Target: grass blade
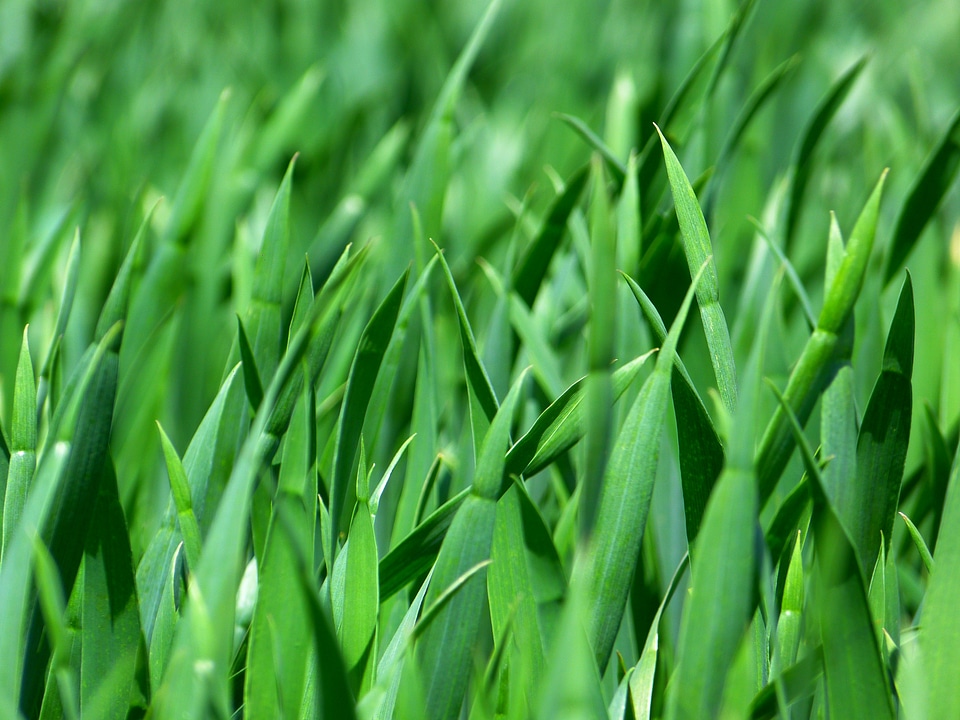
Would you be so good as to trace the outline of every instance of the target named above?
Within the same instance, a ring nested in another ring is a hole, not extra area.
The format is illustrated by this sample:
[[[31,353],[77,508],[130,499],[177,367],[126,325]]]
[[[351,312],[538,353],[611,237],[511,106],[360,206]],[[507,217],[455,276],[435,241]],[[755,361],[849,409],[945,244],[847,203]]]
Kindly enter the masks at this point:
[[[29,346],[27,325],[24,330],[14,389],[13,416],[9,466],[3,505],[2,540],[0,544],[0,562],[3,556],[3,548],[10,542],[10,537],[18,526],[28,495],[36,466],[37,432],[37,392]]]

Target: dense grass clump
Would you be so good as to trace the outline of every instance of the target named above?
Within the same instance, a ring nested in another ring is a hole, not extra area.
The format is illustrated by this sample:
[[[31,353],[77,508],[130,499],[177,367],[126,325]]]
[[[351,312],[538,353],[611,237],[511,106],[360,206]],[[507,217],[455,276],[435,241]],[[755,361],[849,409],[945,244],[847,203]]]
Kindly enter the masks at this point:
[[[688,3],[421,2],[6,2],[0,17],[0,718],[611,718],[960,718],[960,454],[960,195],[959,5],[949,0],[861,6],[716,0]]]

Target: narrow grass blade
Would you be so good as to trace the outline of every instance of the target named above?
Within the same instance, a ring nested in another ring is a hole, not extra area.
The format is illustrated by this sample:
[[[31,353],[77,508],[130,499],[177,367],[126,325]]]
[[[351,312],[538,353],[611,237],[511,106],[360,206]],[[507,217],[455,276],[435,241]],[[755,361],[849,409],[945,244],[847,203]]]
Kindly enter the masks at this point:
[[[656,366],[634,402],[618,436],[604,478],[596,529],[587,553],[576,560],[570,585],[581,587],[585,598],[584,623],[598,668],[606,668],[621,621],[636,565],[653,491],[678,339],[694,294],[708,263],[704,264],[695,275],[680,311],[657,358]]]
[[[242,371],[247,398],[251,408],[256,411],[263,399],[263,387],[254,352],[241,319],[238,315],[237,319],[238,341],[239,351],[242,364]]]
[[[924,599],[920,641],[929,697],[930,716],[934,718],[950,718],[960,713],[960,698],[955,691],[954,679],[960,664],[960,622],[957,617],[955,601],[960,591],[960,450],[954,457],[934,558],[935,562]]]
[[[189,567],[194,568],[198,567],[202,544],[200,528],[193,510],[193,505],[189,480],[175,448],[158,421],[157,425],[160,436],[173,498],[177,513],[177,517]]]
[[[18,526],[28,495],[36,466],[37,448],[37,392],[29,346],[27,325],[24,329],[14,388],[13,417],[11,431],[10,459],[3,505],[2,540],[0,544],[0,562],[3,556],[3,548],[7,546],[11,536]]]
[[[792,159],[793,176],[789,195],[786,202],[786,219],[784,229],[784,252],[789,255],[811,172],[813,155],[827,127],[849,93],[855,81],[866,64],[867,57],[862,57],[838,78],[817,105],[804,129]]]
[[[944,196],[952,184],[960,167],[960,109],[953,117],[946,131],[918,174],[899,212],[888,251],[883,276],[884,286],[890,283],[919,239],[924,229],[937,210]]]
[[[915,325],[912,280],[907,273],[887,337],[881,372],[876,382],[861,423],[857,445],[857,467],[856,480],[859,510],[857,526],[851,528],[851,535],[865,569],[875,565],[881,538],[885,538],[888,552],[896,512],[898,507],[910,432],[912,409],[912,383]]]
[[[335,449],[333,476],[330,485],[331,540],[335,549],[344,515],[353,509],[347,506],[349,478],[353,477],[360,437],[364,420],[378,373],[395,327],[409,272],[404,272],[381,303],[365,327],[350,369],[341,409]]]
[[[578,202],[589,177],[589,163],[576,171],[568,178],[563,190],[553,202],[547,213],[540,231],[524,253],[511,278],[511,285],[522,300],[531,307],[544,281],[552,259],[566,230],[567,222]]]
[[[678,354],[671,384],[671,392],[674,405],[680,452],[679,458],[688,544],[692,544],[697,536],[708,498],[723,466],[724,450],[714,425],[682,361]],[[638,284],[629,276],[623,275],[638,302],[657,340],[661,345],[665,342],[667,331],[659,312]]]
[[[840,341],[840,333],[850,317],[860,291],[873,246],[881,196],[886,176],[884,172],[867,202],[853,230],[839,269],[829,288],[817,324],[791,374],[783,395],[801,425],[807,421],[820,394],[832,378],[831,372],[833,360]],[[765,503],[774,490],[795,446],[795,441],[786,412],[781,405],[775,411],[764,432],[757,451],[757,471],[761,506]]]
[[[627,168],[623,163],[610,149],[598,135],[581,119],[564,113],[555,113],[556,117],[567,125],[601,156],[605,165],[618,186],[624,184],[627,174]]]
[[[737,403],[737,385],[736,372],[729,332],[722,308],[719,302],[719,283],[716,266],[712,259],[712,247],[705,220],[696,196],[676,156],[658,126],[657,131],[660,136],[669,180],[679,222],[682,242],[691,276],[710,258],[703,282],[697,289],[697,300],[721,399],[729,412],[733,412]]]
[[[919,553],[925,567],[928,573],[932,573],[934,569],[934,562],[933,557],[922,535],[914,523],[903,512],[898,513],[904,522],[911,537]]]

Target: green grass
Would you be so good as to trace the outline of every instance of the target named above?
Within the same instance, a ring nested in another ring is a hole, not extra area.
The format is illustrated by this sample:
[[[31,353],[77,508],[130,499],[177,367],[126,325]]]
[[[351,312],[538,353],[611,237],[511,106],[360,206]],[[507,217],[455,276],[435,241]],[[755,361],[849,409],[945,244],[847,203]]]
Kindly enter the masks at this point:
[[[0,13],[0,718],[611,718],[951,718],[958,717],[960,552],[960,106],[956,3],[783,5],[762,0],[659,3],[460,2],[284,2],[34,3],[15,0]]]

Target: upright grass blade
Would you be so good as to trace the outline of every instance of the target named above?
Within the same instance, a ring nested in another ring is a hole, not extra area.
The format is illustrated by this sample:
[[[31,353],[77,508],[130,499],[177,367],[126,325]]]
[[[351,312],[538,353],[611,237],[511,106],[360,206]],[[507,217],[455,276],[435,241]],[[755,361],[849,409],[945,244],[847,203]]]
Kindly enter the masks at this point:
[[[773,303],[768,300],[744,378],[743,391],[731,426],[739,429],[730,439],[726,462],[707,503],[697,541],[691,545],[691,594],[684,607],[679,644],[679,662],[668,699],[666,716],[668,720],[717,716],[721,710],[727,679],[756,608],[755,582],[759,569],[757,538],[759,508],[754,469],[754,439],[750,429],[756,427],[760,382],[766,350],[766,338],[771,323]],[[770,291],[771,298],[777,295],[780,282],[775,282]]]
[[[395,327],[409,272],[405,271],[394,285],[368,322],[362,334],[350,369],[341,409],[335,449],[333,476],[330,485],[330,511],[332,530],[331,547],[335,549],[344,515],[353,509],[346,504],[348,497],[348,478],[353,477],[360,437],[364,420],[378,373]]]
[[[585,441],[585,465],[582,473],[579,517],[581,538],[586,539],[592,532],[596,518],[604,473],[610,449],[610,437],[613,427],[611,366],[616,344],[616,318],[617,302],[616,267],[616,236],[612,221],[605,173],[600,158],[594,155],[592,178],[593,188],[590,213],[591,256],[589,266],[588,294],[591,320],[588,333],[588,375],[586,392],[587,430]]]
[[[37,432],[37,394],[28,338],[29,326],[24,329],[14,391],[13,416],[11,439],[10,460],[3,505],[2,540],[0,544],[0,563],[3,556],[3,548],[10,542],[10,537],[18,526],[27,498],[36,466]]]
[[[860,291],[873,247],[880,201],[886,175],[885,171],[870,196],[853,230],[841,264],[828,290],[817,324],[791,374],[784,395],[785,400],[801,424],[806,422],[819,395],[832,379],[831,371],[834,357],[840,342],[840,333],[850,317]],[[775,411],[765,430],[757,450],[757,473],[761,507],[773,492],[792,453],[795,441],[786,412],[781,405]]]
[[[189,568],[198,568],[202,544],[200,528],[194,511],[190,485],[187,474],[174,446],[158,421],[157,425],[160,437],[170,483],[172,496],[176,507],[177,519],[183,542]]]
[[[428,608],[438,599],[445,588],[468,569],[479,563],[489,559],[494,534],[498,491],[503,473],[510,428],[526,374],[517,380],[492,422],[482,446],[472,491],[458,511],[442,545],[425,602]],[[421,670],[425,679],[425,717],[431,720],[438,718],[455,718],[459,713],[467,683],[472,652],[480,631],[485,597],[485,587],[477,575],[454,597],[420,638],[417,649]]]
[[[888,251],[883,276],[884,285],[889,284],[919,239],[922,232],[936,211],[960,168],[960,109],[953,117],[946,131],[918,174],[899,212]]]
[[[787,417],[800,449],[807,472],[813,481],[809,485],[814,505],[813,527],[817,550],[816,603],[820,625],[826,683],[826,704],[831,717],[847,717],[861,715],[879,718],[895,717],[886,671],[883,664],[871,615],[863,574],[856,556],[856,550],[839,519],[826,492],[822,475],[796,416],[783,396],[771,385]]]
[[[348,281],[366,257],[366,251],[362,250],[351,257],[339,274],[328,281],[315,302],[308,317],[287,350],[269,387],[235,463],[204,545],[199,566],[190,585],[186,612],[179,625],[162,685],[153,697],[153,712],[184,717],[200,717],[208,714],[212,707],[223,713],[227,705],[227,681],[233,638],[236,594],[244,564],[243,547],[254,482],[270,452],[276,450],[276,441],[267,431],[280,399],[299,368],[312,339],[330,316],[335,315]],[[201,675],[195,672],[198,663],[208,671]]]
[[[784,252],[789,255],[799,218],[811,172],[813,155],[827,127],[842,104],[860,73],[864,67],[868,58],[864,55],[838,78],[817,105],[802,133],[791,162],[793,174],[789,195],[786,204],[786,219],[784,229]]]
[[[712,247],[704,216],[693,190],[676,156],[658,126],[657,131],[660,136],[669,180],[679,222],[682,242],[691,276],[710,258],[704,280],[697,290],[697,300],[721,399],[728,412],[733,412],[737,403],[737,385],[736,372],[729,332],[722,308],[719,302],[719,283],[716,266],[712,259]]]
[[[568,219],[577,204],[589,177],[589,164],[575,171],[567,180],[562,191],[554,200],[547,213],[541,229],[523,254],[511,278],[512,287],[523,301],[531,308],[543,283],[550,265],[566,229]]]
[[[713,423],[682,361],[678,354],[671,384],[671,391],[676,417],[676,424],[680,451],[679,460],[684,503],[684,512],[688,545],[692,544],[697,536],[708,498],[723,466],[724,451]],[[657,340],[661,345],[665,342],[667,331],[659,312],[637,283],[629,276],[623,275],[638,302]]]
[[[960,450],[954,457],[934,559],[935,563],[924,599],[920,642],[928,692],[930,718],[950,718],[960,713],[960,699],[954,690],[954,679],[960,663],[960,625],[955,609],[955,600],[960,589]]]
[[[695,275],[680,311],[657,358],[656,366],[634,402],[619,434],[609,461],[604,479],[595,533],[585,554],[578,557],[572,573],[571,586],[580,587],[584,595],[584,624],[599,669],[605,668],[612,652],[632,581],[649,510],[658,463],[661,438],[666,412],[677,343],[691,301],[707,265],[706,261]]]
[[[912,389],[911,378],[913,370],[915,323],[912,281],[908,272],[904,282],[885,345],[882,370],[876,382],[861,423],[858,437],[856,482],[859,499],[858,523],[850,531],[863,567],[870,568],[875,564],[880,547],[881,537],[885,539],[885,549],[889,552],[895,515],[898,507],[910,432],[912,409]]]

